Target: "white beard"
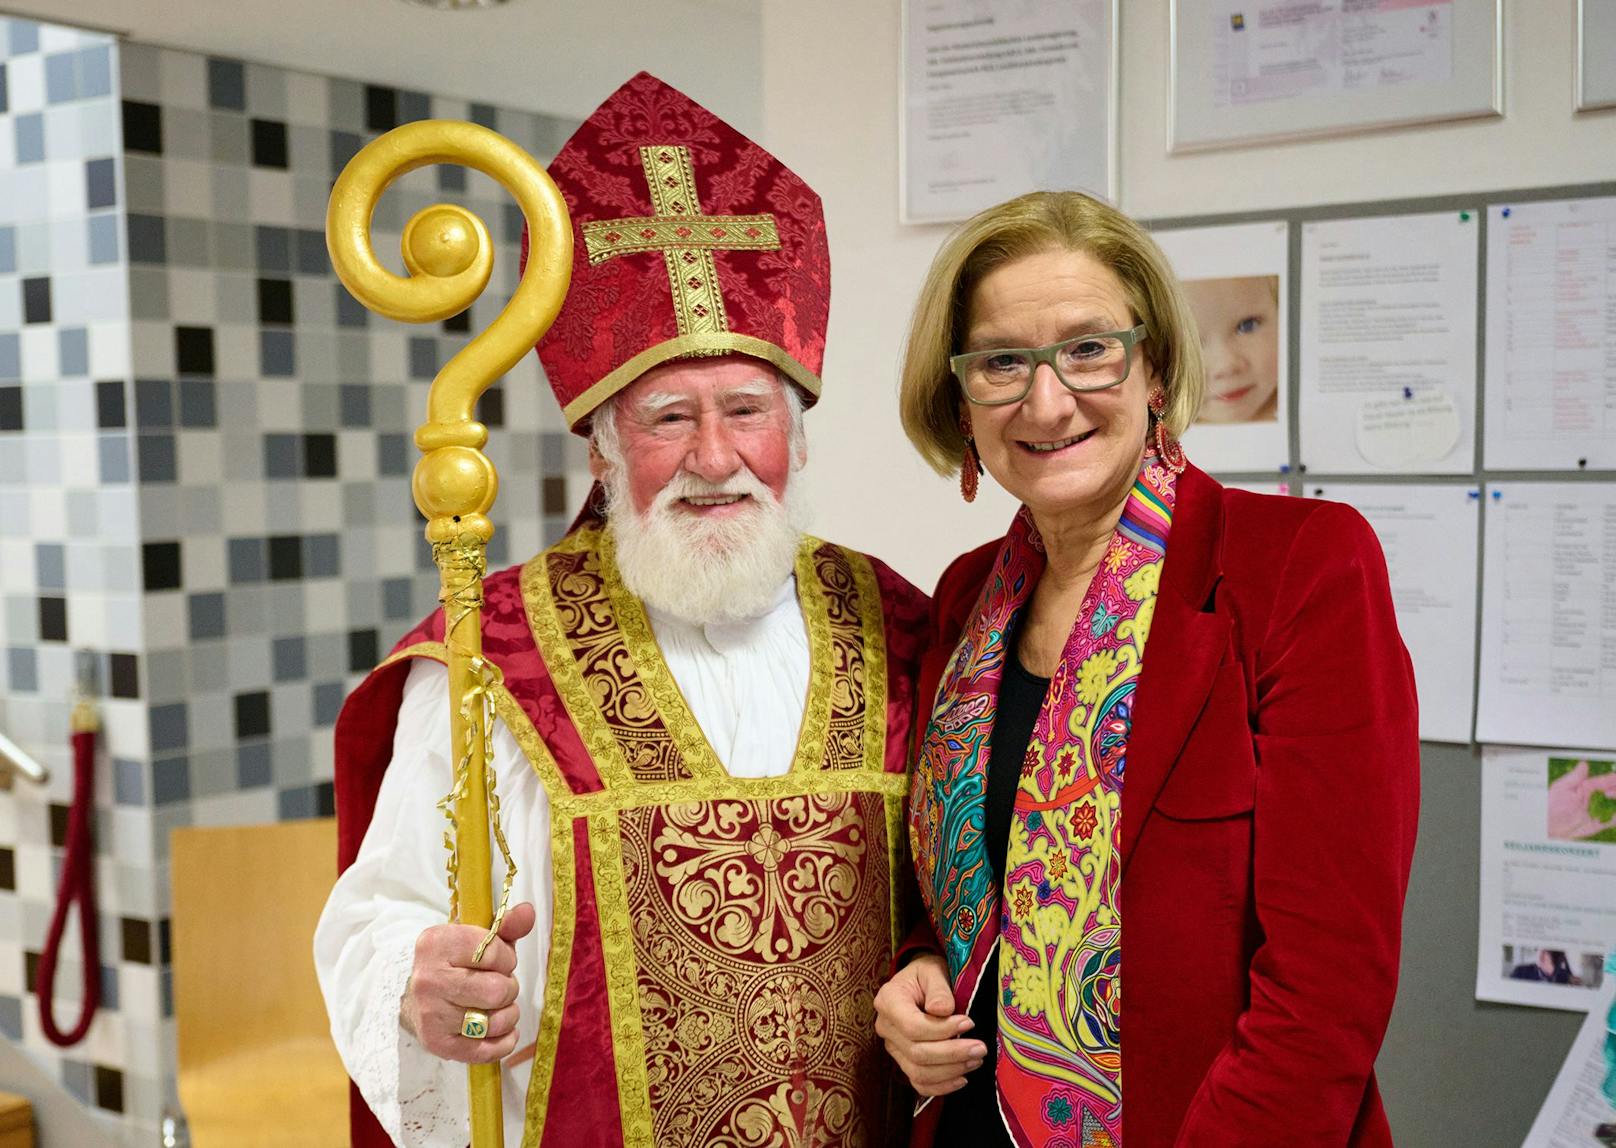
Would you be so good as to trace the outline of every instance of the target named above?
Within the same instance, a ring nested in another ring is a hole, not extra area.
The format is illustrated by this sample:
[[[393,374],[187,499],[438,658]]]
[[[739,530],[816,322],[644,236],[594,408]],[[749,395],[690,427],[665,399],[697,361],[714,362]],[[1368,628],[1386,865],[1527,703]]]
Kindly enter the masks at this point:
[[[635,511],[622,466],[610,466],[604,480],[607,496],[607,521],[615,539],[617,564],[627,588],[651,607],[698,625],[757,617],[768,610],[793,570],[805,515],[796,482],[789,480],[781,500],[746,467],[719,485],[682,470],[663,488],[643,514]],[[681,511],[673,505],[681,498],[728,495],[750,495],[741,512],[711,519]]]

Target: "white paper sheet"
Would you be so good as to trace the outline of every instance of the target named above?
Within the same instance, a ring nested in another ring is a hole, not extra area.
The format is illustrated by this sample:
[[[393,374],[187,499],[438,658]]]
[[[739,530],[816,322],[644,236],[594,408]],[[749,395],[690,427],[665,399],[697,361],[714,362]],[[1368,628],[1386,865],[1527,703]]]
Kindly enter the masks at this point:
[[[1504,483],[1487,488],[1482,627],[1476,740],[1546,745],[1576,743],[1616,749],[1616,590],[1616,485],[1590,483]]]
[[[1489,212],[1488,234],[1485,465],[1490,469],[1572,470],[1616,467],[1616,197],[1491,206]]]
[[[1616,1135],[1616,1108],[1605,1091],[1605,1081],[1613,1070],[1604,1051],[1616,1023],[1610,1012],[1616,1001],[1616,953],[1606,960],[1605,979],[1597,994],[1548,1095],[1521,1148],[1599,1148],[1601,1141],[1595,1138],[1596,1131],[1605,1125]]]
[[[1453,69],[1453,30],[1451,0],[1407,4],[1404,0],[1251,4],[1246,0],[1221,0],[1217,5],[1213,98],[1218,107],[1297,98],[1301,95],[1439,84],[1449,79]]]
[[[955,221],[1019,194],[1038,189],[1078,189],[1106,197],[1111,194],[1114,110],[1112,0],[905,0],[902,219],[910,223]]]
[[[1604,981],[1603,956],[1616,945],[1616,829],[1588,817],[1590,801],[1603,812],[1594,793],[1616,795],[1616,755],[1586,750],[1489,747],[1483,748],[1480,898],[1476,994],[1479,999],[1580,1011],[1591,1008]]]
[[[1399,631],[1414,663],[1419,702],[1420,739],[1468,744],[1471,735],[1475,672],[1476,563],[1480,517],[1479,494],[1475,488],[1457,485],[1307,484],[1305,493],[1353,505],[1370,523],[1380,540],[1386,558]]]
[[[1159,231],[1154,234],[1183,283],[1201,333],[1208,389],[1200,418],[1184,436],[1185,450],[1195,463],[1209,472],[1280,470],[1288,464],[1288,334],[1285,302],[1288,297],[1288,225],[1282,221],[1226,226]]]
[[[1417,215],[1310,222],[1302,228],[1300,348],[1300,459],[1310,471],[1337,474],[1409,473],[1460,474],[1473,472],[1476,389],[1476,333],[1479,215],[1472,210]]]

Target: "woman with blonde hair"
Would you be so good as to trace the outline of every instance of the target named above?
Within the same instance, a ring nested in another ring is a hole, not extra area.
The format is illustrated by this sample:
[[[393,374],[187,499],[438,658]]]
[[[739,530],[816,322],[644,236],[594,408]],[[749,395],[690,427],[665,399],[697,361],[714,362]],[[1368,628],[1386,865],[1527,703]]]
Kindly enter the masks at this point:
[[[958,471],[967,501],[984,471],[1022,503],[1004,538],[959,557],[942,576],[933,602],[933,650],[924,664],[908,833],[927,916],[876,999],[878,1032],[923,1099],[917,1143],[1122,1148],[1185,1145],[1366,1146],[1391,1143],[1372,1069],[1395,994],[1401,914],[1417,824],[1417,712],[1410,663],[1397,633],[1382,554],[1365,520],[1344,505],[1227,490],[1186,460],[1176,437],[1195,416],[1205,387],[1194,322],[1162,253],[1137,223],[1081,193],[1035,193],[985,211],[962,226],[940,249],[918,301],[902,376],[902,420],[918,451],[941,472]]]

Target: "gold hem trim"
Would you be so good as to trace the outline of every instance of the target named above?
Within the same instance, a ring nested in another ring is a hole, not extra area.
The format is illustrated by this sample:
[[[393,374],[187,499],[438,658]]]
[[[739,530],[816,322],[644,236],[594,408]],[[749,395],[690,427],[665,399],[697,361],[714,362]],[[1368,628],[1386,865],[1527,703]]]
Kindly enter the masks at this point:
[[[638,999],[639,972],[626,891],[619,816],[614,813],[588,819],[591,860],[605,974],[624,1148],[654,1148],[653,1124],[645,1050],[645,1032]]]
[[[576,879],[574,825],[572,818],[551,813],[552,921],[546,979],[525,1106],[523,1148],[539,1148],[547,1119],[556,1052],[559,1042],[576,928]],[[537,737],[530,724],[527,730]],[[524,753],[530,748],[523,742]]]
[[[653,367],[678,358],[729,353],[745,354],[770,363],[807,392],[806,406],[812,406],[822,392],[822,381],[785,350],[763,339],[731,331],[712,331],[679,335],[644,350],[607,374],[564,407],[563,412],[570,429],[575,429],[592,411]]]

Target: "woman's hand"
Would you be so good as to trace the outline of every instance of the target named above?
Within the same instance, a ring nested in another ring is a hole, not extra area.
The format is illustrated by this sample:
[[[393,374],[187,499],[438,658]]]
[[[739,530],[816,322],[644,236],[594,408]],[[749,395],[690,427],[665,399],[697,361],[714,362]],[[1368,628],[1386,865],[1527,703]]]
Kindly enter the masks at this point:
[[[877,1014],[876,1034],[884,1039],[885,1047],[918,1094],[925,1097],[947,1095],[965,1086],[965,1074],[981,1066],[987,1052],[983,1042],[962,1037],[974,1025],[969,1017],[952,1012],[954,998],[948,980],[946,963],[941,956],[927,953],[908,962],[877,993],[874,1002]]]

